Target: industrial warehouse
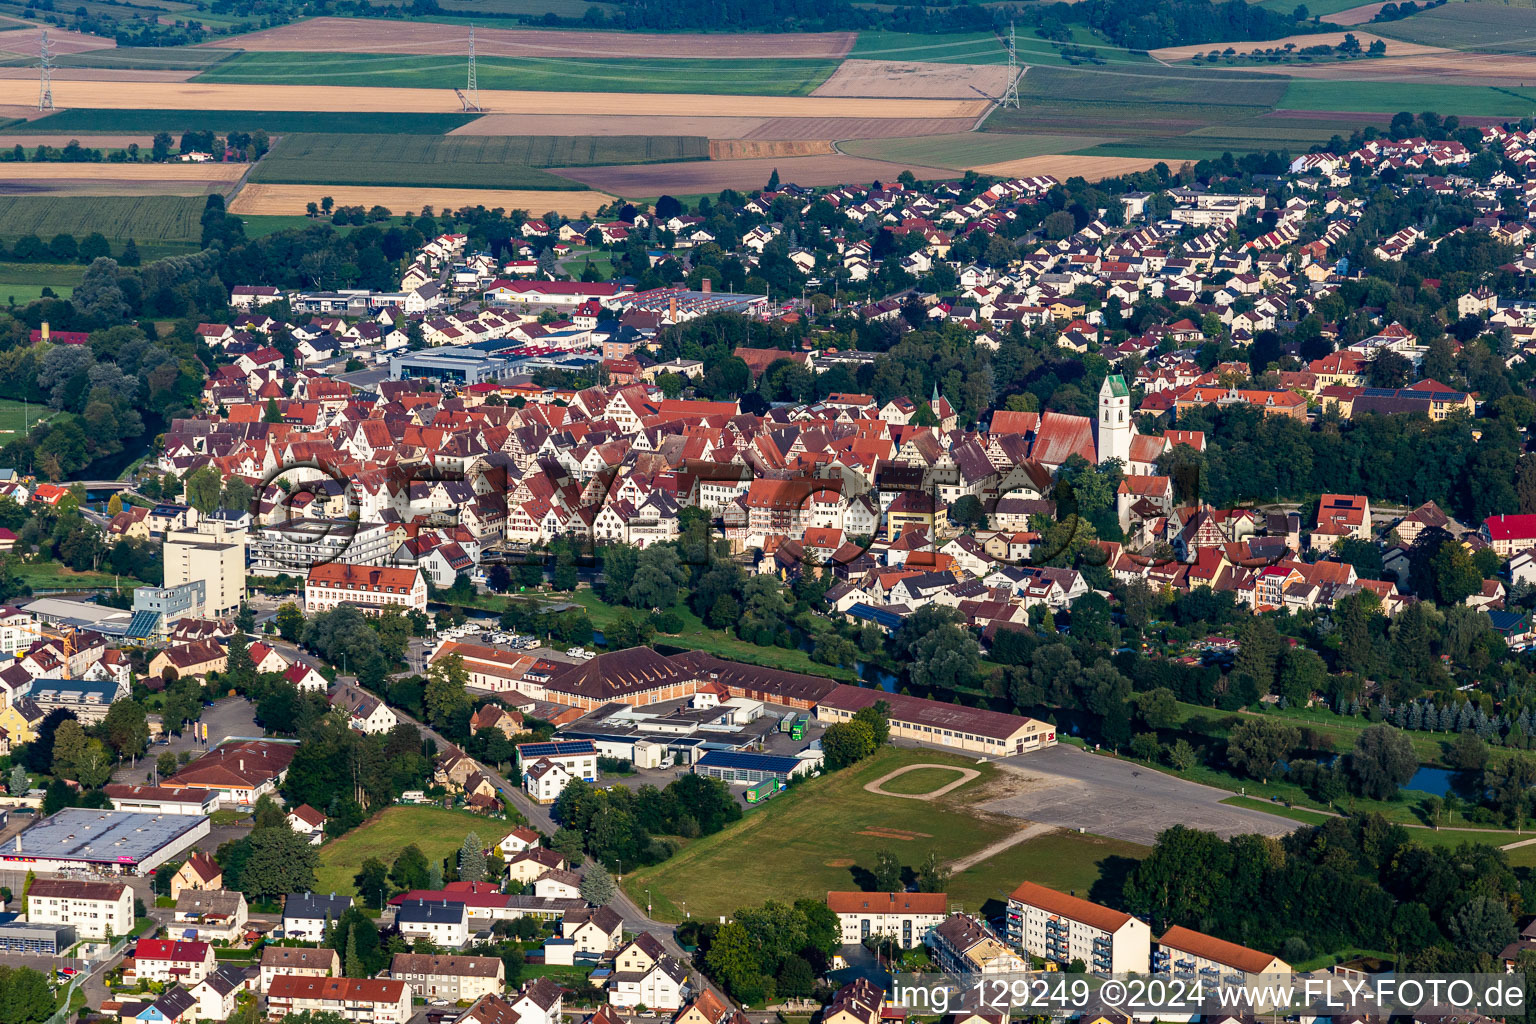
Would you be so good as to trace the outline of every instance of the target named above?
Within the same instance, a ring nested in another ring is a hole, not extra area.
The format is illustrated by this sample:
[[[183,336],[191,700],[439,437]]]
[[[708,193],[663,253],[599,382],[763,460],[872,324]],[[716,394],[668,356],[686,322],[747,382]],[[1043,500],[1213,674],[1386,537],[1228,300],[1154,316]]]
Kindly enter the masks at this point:
[[[210,819],[204,816],[155,814],[82,808],[66,808],[24,830],[0,854],[0,869],[45,872],[93,871],[104,874],[149,874],[160,865],[176,857],[210,834]]]

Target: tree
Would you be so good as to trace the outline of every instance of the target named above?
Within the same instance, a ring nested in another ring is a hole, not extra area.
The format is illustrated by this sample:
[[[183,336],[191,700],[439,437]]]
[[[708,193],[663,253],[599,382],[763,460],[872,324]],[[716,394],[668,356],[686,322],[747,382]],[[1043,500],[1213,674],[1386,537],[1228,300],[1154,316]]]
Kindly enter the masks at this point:
[[[86,746],[86,738],[83,728],[77,720],[70,718],[60,723],[54,733],[52,753],[52,770],[54,775],[61,777],[75,778],[78,764],[85,754]]]
[[[305,616],[296,603],[289,601],[279,606],[275,616],[275,621],[280,635],[289,642],[297,642],[302,635],[305,623]]]
[[[1459,734],[1451,744],[1446,756],[1447,763],[1456,771],[1471,772],[1481,772],[1486,766],[1489,759],[1489,750],[1487,745],[1475,732],[1467,731]]]
[[[1401,786],[1410,780],[1418,768],[1418,760],[1408,736],[1392,726],[1383,723],[1369,727],[1358,736],[1353,750],[1345,758],[1344,767],[1355,791],[1365,797],[1382,800],[1393,798]]]
[[[895,853],[887,848],[880,848],[875,855],[875,864],[871,872],[877,892],[900,892],[905,890],[902,881],[903,868]]]
[[[286,828],[268,828],[253,831],[246,841],[250,844],[250,856],[241,873],[240,890],[256,896],[274,896],[286,893],[312,891],[315,886],[315,870],[319,864],[318,851],[305,838]]]
[[[145,707],[135,699],[116,700],[110,707],[100,726],[108,741],[121,758],[141,757],[147,748],[149,732]]]
[[[184,484],[187,503],[198,509],[200,513],[207,515],[217,510],[222,487],[222,478],[217,469],[210,465],[205,465],[189,475]]]
[[[952,873],[939,858],[937,851],[930,851],[922,865],[917,870],[918,891],[926,893],[941,893],[947,891]]]
[[[469,675],[460,655],[454,654],[433,663],[428,672],[428,680],[423,697],[428,720],[433,725],[440,728],[447,724],[457,710],[469,708],[470,701],[465,688],[468,682]]]
[[[1443,606],[1460,604],[1469,596],[1481,590],[1482,577],[1465,547],[1459,543],[1447,541],[1442,544],[1429,561],[1436,601]]]
[[[1178,724],[1179,716],[1176,697],[1172,690],[1166,687],[1159,687],[1135,695],[1133,699],[1136,703],[1138,715],[1147,726],[1153,729],[1168,729]]]
[[[1515,941],[1517,934],[1514,921],[1505,903],[1486,895],[1475,895],[1450,916],[1447,929],[1458,949],[1490,955],[1496,954]]]
[[[831,724],[823,734],[822,743],[825,764],[828,770],[836,770],[856,763],[873,753],[876,748],[873,732],[868,723],[861,721],[850,721]]]
[[[368,857],[363,862],[360,869],[353,877],[354,887],[361,896],[365,905],[373,909],[381,909],[388,894],[389,883],[387,866],[376,857]]]
[[[1317,653],[1306,647],[1285,647],[1281,653],[1277,683],[1278,692],[1288,707],[1305,707],[1313,694],[1321,691],[1327,684],[1327,665]]]
[[[599,861],[593,861],[584,874],[578,889],[583,900],[594,906],[605,906],[613,900],[617,894],[617,886],[612,876],[604,865]]]
[[[743,999],[751,995],[761,995],[762,985],[757,953],[744,925],[739,920],[729,922],[719,928],[705,956],[705,965],[710,974],[735,998]]]
[[[428,875],[428,862],[420,848],[414,844],[410,844],[403,848],[389,871],[389,878],[399,890],[427,889]]]
[[[45,976],[36,970],[24,967],[0,967],[0,1019],[10,1024],[41,1024],[53,1015],[55,1008],[54,998]]]
[[[471,882],[485,881],[487,871],[485,854],[478,836],[475,832],[470,832],[466,836],[461,846],[458,857],[459,880]]]
[[[1227,759],[1235,769],[1264,782],[1275,774],[1280,761],[1284,760],[1300,741],[1300,732],[1296,727],[1265,719],[1245,716],[1229,731],[1226,751]]]

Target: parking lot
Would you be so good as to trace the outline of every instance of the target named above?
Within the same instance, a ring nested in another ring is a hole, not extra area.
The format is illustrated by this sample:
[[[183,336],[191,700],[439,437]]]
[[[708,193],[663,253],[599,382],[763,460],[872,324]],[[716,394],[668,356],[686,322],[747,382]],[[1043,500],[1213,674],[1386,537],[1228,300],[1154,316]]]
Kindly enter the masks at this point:
[[[167,751],[179,754],[184,751],[195,757],[231,738],[260,738],[264,732],[255,722],[253,704],[244,698],[235,697],[220,699],[210,707],[205,707],[199,723],[207,725],[209,738],[206,744],[194,738],[190,725],[181,735],[161,735],[166,742],[150,745],[145,757],[137,762],[121,765],[114,774],[112,781],[125,784],[148,784],[153,780],[154,760]]]

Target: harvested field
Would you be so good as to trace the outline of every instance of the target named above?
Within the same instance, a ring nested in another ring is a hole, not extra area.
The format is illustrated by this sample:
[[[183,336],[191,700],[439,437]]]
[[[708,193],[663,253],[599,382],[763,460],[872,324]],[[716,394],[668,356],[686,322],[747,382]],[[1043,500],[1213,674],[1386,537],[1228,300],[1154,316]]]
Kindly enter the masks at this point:
[[[329,194],[339,206],[366,206],[381,205],[396,213],[418,210],[428,205],[438,209],[470,206],[537,211],[552,211],[572,217],[591,213],[615,197],[597,191],[542,191],[352,186],[341,187],[283,184],[246,184],[229,204],[230,212],[243,215],[303,215],[307,204]]]
[[[951,134],[969,131],[975,123],[975,118],[915,118],[903,119],[881,118],[773,118],[761,122],[750,131],[735,137],[763,140],[824,139],[845,140],[906,137]],[[730,136],[708,132],[710,138],[726,138]]]
[[[0,194],[15,195],[142,196],[165,195],[200,195],[228,190],[246,170],[246,165],[226,164],[6,163],[0,165]]]
[[[938,99],[996,98],[1002,95],[1008,84],[1008,69],[1004,66],[849,59],[843,62],[833,74],[813,91],[812,95],[819,97],[904,97]]]
[[[1001,39],[992,32],[941,34],[914,33],[887,31],[861,31],[849,57],[881,61],[910,61],[976,64],[1006,63],[1006,51]]]
[[[856,32],[764,34],[654,34],[489,28],[477,26],[475,37],[477,55],[490,57],[683,58],[760,59],[767,55],[777,58],[842,59],[854,47]],[[461,56],[467,51],[468,31],[464,25],[425,22],[321,17],[249,34],[223,38],[207,43],[204,47],[264,51],[389,53]]]
[[[613,194],[633,198],[646,198],[664,194],[685,195],[717,192],[725,188],[750,189],[763,187],[775,169],[784,183],[812,186],[894,180],[905,168],[921,179],[946,179],[960,176],[952,169],[913,166],[835,154],[831,155],[780,158],[578,168],[552,168],[555,173]]]
[[[101,82],[55,82],[55,102],[62,107],[124,109],[227,110],[454,113],[460,108],[451,90],[230,84],[218,83],[143,83],[132,89]],[[988,100],[863,99],[835,97],[718,96],[707,101],[714,115],[732,117],[766,117],[777,116],[907,118],[976,118],[988,108]],[[505,114],[586,115],[605,113],[651,116],[698,116],[700,97],[686,94],[652,94],[494,91],[481,89],[481,103],[492,112]],[[0,80],[0,104],[36,105],[36,81]]]
[[[126,70],[91,68],[55,68],[52,73],[52,82],[73,81],[106,81],[122,83],[155,82],[185,82],[198,73],[192,70]],[[0,79],[23,79],[33,82],[37,82],[38,72],[35,67],[0,67]]]
[[[671,135],[727,139],[749,137],[772,119],[741,117],[655,117],[640,115],[531,115],[487,114],[447,133],[454,136],[516,136],[520,135],[575,136]]]
[[[1062,180],[1075,176],[1080,176],[1090,181],[1146,170],[1160,161],[1154,158],[1068,155],[1045,155],[972,167],[979,173],[1003,177],[1036,176],[1052,175]],[[1169,159],[1170,166],[1177,166],[1179,160]]]
[[[709,144],[709,159],[714,160],[733,160],[807,156],[834,153],[835,149],[830,140],[797,140],[775,141],[749,140],[711,140]]]
[[[53,26],[48,30],[51,53],[62,55],[115,47],[115,41],[107,38],[66,31]],[[0,33],[0,55],[25,57],[35,59],[39,54],[42,28],[24,28]]]
[[[460,113],[382,113],[282,112],[243,110],[111,109],[74,108],[42,116],[31,108],[34,121],[26,126],[12,125],[7,130],[12,133],[111,133],[168,131],[175,135],[191,130],[226,131],[235,126],[247,131],[264,130],[275,136],[296,132],[377,134],[413,134],[440,135],[475,119],[476,115]],[[0,108],[0,115],[19,116],[8,111],[27,108]]]
[[[1294,66],[1288,72],[1298,78],[1415,83],[1460,86],[1485,86],[1493,88],[1517,88],[1536,81],[1536,57],[1511,54],[1486,54],[1439,50],[1416,56],[1393,57],[1329,66]],[[1446,104],[1446,109],[1456,109]]]
[[[1166,62],[1184,61],[1209,52],[1213,49],[1222,50],[1229,46],[1242,53],[1257,49],[1283,48],[1292,43],[1297,49],[1321,45],[1336,46],[1343,42],[1346,32],[1342,31],[1295,35],[1273,40],[1242,41],[1168,47],[1150,51],[1153,57]],[[1364,49],[1380,38],[1386,44],[1388,57],[1407,56],[1429,53],[1445,53],[1444,48],[1385,38],[1368,32],[1351,31]],[[1378,62],[1380,58],[1348,63],[1351,69]],[[1286,64],[1284,71],[1289,72],[1294,66]]]
[[[1370,22],[1386,4],[1383,1],[1350,8],[1345,10],[1322,16],[1319,20],[1326,23],[1348,26],[1364,24]]]
[[[1465,3],[1457,2],[1423,11],[1410,17],[1376,26],[1384,36],[1430,45],[1490,52],[1525,53],[1536,47],[1536,10],[1526,6],[1514,7],[1499,3]]]
[[[851,155],[897,163],[913,163],[962,169],[979,165],[1076,151],[1109,141],[1105,138],[1082,136],[987,133],[967,133],[922,137],[850,141],[840,148]]]

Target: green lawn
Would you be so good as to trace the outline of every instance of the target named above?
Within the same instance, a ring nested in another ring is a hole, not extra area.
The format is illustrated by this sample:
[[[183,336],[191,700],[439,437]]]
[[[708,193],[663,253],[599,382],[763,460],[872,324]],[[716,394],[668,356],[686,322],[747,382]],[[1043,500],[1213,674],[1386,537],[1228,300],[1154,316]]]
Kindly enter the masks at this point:
[[[1234,796],[1223,799],[1221,803],[1258,811],[1293,820],[1309,825],[1317,825],[1325,823],[1330,816],[1321,812],[1291,807],[1287,807],[1282,803],[1256,799],[1242,796]]]
[[[677,635],[657,634],[654,643],[705,651],[731,660],[847,681],[857,680],[857,674],[853,670],[816,663],[802,650],[760,646],[741,640],[728,631],[710,629],[683,603],[673,609],[684,621],[684,631]],[[602,630],[613,623],[622,610],[605,603],[591,590],[580,590],[568,598],[584,607],[597,630]]]
[[[359,827],[320,848],[320,867],[316,873],[316,891],[355,894],[353,878],[366,858],[377,857],[387,865],[392,864],[403,848],[414,842],[430,860],[441,859],[460,847],[467,833],[474,830],[487,845],[500,839],[500,823],[469,812],[424,806],[390,806]]]
[[[958,780],[961,776],[958,772],[947,768],[931,767],[922,767],[906,773],[883,784],[881,788],[890,793],[922,795],[935,791]]]
[[[962,905],[967,911],[993,913],[992,901],[1006,902],[1007,897],[1022,881],[1031,881],[1060,891],[1100,900],[1113,900],[1123,876],[1152,851],[1148,847],[1111,838],[1063,831],[1043,835],[1009,848],[954,876],[948,889],[949,903]]]
[[[124,589],[131,589],[143,585],[142,581],[129,577],[115,577],[111,572],[77,572],[57,562],[28,562],[17,565],[17,575],[34,590],[50,590],[80,588],[109,588],[120,586]]]
[[[869,868],[878,849],[892,849],[906,866],[915,867],[932,851],[945,859],[958,858],[1005,837],[1019,823],[972,813],[969,805],[981,798],[997,768],[944,752],[887,747],[856,767],[808,781],[747,812],[743,820],[716,834],[690,843],[664,863],[631,873],[623,880],[626,891],[642,905],[649,897],[658,920],[679,921],[687,914],[700,918],[713,917],[770,899],[819,898],[825,891],[859,889],[853,868]],[[932,802],[872,794],[862,787],[905,764],[939,763],[978,768],[983,776]]]
[[[515,58],[479,58],[477,64],[478,87],[485,90],[509,90],[715,94],[734,95],[807,95],[836,70],[838,62],[814,59],[682,59],[658,61],[630,58],[592,59],[529,57]],[[463,87],[463,63],[432,56],[354,53],[245,52],[194,77],[197,82],[281,83],[287,85],[374,86],[433,88]]]

